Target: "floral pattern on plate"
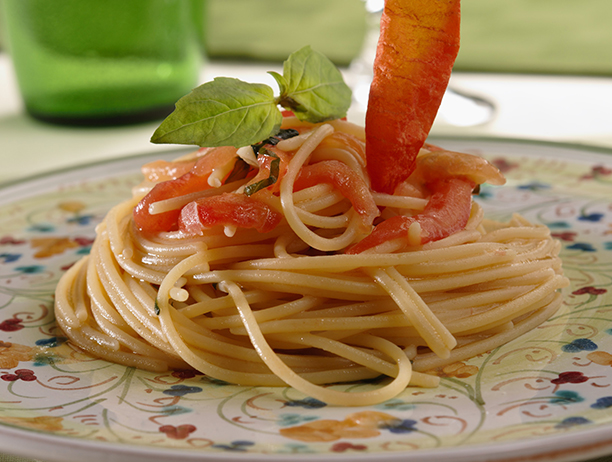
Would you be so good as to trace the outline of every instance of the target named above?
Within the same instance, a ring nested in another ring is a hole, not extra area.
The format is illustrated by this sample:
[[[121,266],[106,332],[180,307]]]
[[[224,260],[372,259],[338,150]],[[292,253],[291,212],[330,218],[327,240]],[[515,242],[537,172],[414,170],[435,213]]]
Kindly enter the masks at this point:
[[[195,449],[202,454],[237,453],[252,454],[310,454],[314,459],[324,454],[403,454],[406,460],[424,450],[526,440],[612,425],[612,179],[612,158],[590,153],[584,158],[574,153],[553,157],[554,147],[518,143],[469,140],[440,140],[439,144],[485,155],[505,173],[509,181],[505,187],[483,187],[479,199],[490,217],[504,220],[517,211],[532,221],[546,224],[563,244],[564,271],[572,282],[560,311],[536,330],[489,353],[435,371],[443,380],[435,390],[409,388],[396,398],[373,407],[333,408],[288,388],[241,387],[221,382],[187,370],[152,374],[89,357],[72,347],[54,323],[52,294],[58,278],[77,259],[88,252],[95,233],[94,228],[111,206],[130,195],[131,188],[139,181],[138,167],[149,158],[136,158],[57,174],[6,188],[0,198],[0,425],[36,433],[89,441],[166,448]],[[379,379],[333,387],[357,391],[377,386]]]

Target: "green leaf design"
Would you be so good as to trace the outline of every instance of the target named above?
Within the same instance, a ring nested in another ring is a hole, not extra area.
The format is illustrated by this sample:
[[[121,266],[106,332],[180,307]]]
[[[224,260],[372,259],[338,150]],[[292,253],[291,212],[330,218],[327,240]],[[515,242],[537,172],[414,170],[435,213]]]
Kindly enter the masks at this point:
[[[309,122],[316,123],[339,118],[346,116],[351,100],[352,92],[343,80],[342,74],[326,56],[306,46],[290,55],[284,63],[283,70],[282,85],[277,76],[273,75],[281,87],[280,104],[284,107],[293,111],[298,118]]]
[[[177,102],[175,111],[166,118],[154,133],[151,139],[152,143],[163,143],[186,144],[211,147],[220,146],[232,146],[239,147],[255,143],[277,132],[281,124],[282,116],[274,97],[273,91],[268,85],[247,83],[233,78],[219,77],[198,87]]]

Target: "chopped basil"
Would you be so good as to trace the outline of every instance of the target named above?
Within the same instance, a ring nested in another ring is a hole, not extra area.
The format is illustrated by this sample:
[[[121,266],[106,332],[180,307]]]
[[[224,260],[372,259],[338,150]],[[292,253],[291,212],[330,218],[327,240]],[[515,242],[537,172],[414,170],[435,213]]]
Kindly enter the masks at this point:
[[[277,134],[268,138],[260,143],[252,145],[251,146],[256,156],[257,156],[262,148],[267,144],[275,146],[279,141],[291,138],[300,134],[294,129],[280,129]]]
[[[256,183],[251,184],[245,187],[244,191],[245,195],[249,196],[255,193],[260,190],[272,185],[278,180],[280,169],[280,159],[277,155],[262,148],[259,152],[260,154],[269,156],[274,158],[270,164],[270,173],[268,178],[261,180]]]

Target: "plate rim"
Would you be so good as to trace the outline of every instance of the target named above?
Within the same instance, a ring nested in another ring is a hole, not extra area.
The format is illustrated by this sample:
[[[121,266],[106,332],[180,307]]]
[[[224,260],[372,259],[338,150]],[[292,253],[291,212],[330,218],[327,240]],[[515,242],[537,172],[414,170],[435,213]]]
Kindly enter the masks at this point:
[[[188,152],[196,150],[197,146],[174,145],[165,150],[154,150],[136,153],[125,153],[111,158],[95,160],[90,162],[80,162],[76,164],[52,169],[13,179],[0,182],[0,193],[4,192],[5,189],[22,184],[70,173],[79,170],[93,169],[113,164],[129,163],[141,158],[150,157],[154,155],[164,156],[183,151]],[[428,137],[427,142],[439,140],[445,141],[490,142],[496,144],[506,143],[564,149],[572,149],[600,155],[612,155],[612,147],[589,144],[524,138],[502,137],[483,135],[464,136],[448,134],[435,134]]]
[[[363,462],[373,461],[396,462],[412,459],[411,451],[337,454],[324,453],[308,454],[290,454],[274,453],[270,454],[248,453],[244,454],[204,452],[194,449],[159,447],[127,443],[107,442],[80,439],[23,428],[0,422],[0,448],[11,448],[8,453],[24,457],[42,457],[46,460],[81,461],[84,454],[88,454],[91,461],[161,461],[173,457],[176,461],[234,462],[260,462],[271,458],[275,460],[290,457],[294,461],[315,462],[328,462],[348,459]],[[559,433],[531,438],[492,443],[478,443],[460,446],[414,450],[415,457],[424,462],[433,462],[451,452],[456,462],[496,461],[500,462],[537,461],[548,454],[565,453],[553,459],[558,462],[577,460],[576,453],[582,459],[612,454],[612,440],[609,435],[612,427],[612,422],[586,429],[573,429],[566,433]],[[11,190],[38,181],[51,181],[76,172],[135,163],[140,159],[156,156],[162,157],[193,151],[195,147],[178,145],[165,150],[127,154],[123,156],[83,163],[37,173],[0,183],[0,204],[6,203]],[[483,136],[432,135],[429,139],[433,142],[464,142],[506,144],[576,150],[601,156],[612,164],[612,154],[612,148],[601,146],[519,138],[506,138]],[[64,456],[48,459],[50,445],[72,451],[79,450],[79,455],[68,459]],[[27,443],[37,443],[32,446],[15,444],[16,441]],[[105,172],[94,178],[103,178],[110,175]],[[581,445],[572,444],[580,439]],[[3,442],[13,442],[6,446]],[[97,454],[92,458],[92,450]],[[98,452],[107,453],[98,456]]]

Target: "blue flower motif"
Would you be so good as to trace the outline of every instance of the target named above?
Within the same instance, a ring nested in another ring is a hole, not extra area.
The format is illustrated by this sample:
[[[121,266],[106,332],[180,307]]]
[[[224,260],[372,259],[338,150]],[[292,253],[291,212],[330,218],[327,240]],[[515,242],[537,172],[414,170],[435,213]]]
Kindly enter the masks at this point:
[[[39,367],[42,366],[49,366],[49,365],[53,366],[54,364],[63,362],[65,358],[62,357],[55,354],[44,353],[36,354],[33,360],[33,366]]]
[[[607,397],[602,397],[597,399],[596,402],[591,405],[591,408],[596,409],[606,409],[612,407],[612,396],[605,396]]]
[[[188,408],[181,406],[175,405],[171,405],[173,406],[166,406],[162,408],[161,409],[161,413],[167,416],[175,416],[192,412],[192,410]]]
[[[318,416],[307,416],[298,414],[288,413],[280,415],[279,426],[291,426],[296,425],[301,423],[318,419]]]
[[[560,390],[554,393],[555,397],[550,399],[550,404],[558,404],[562,405],[576,403],[584,401],[584,399],[577,393],[573,391],[564,390]]]
[[[612,335],[612,328],[605,330],[604,332],[610,335]]]
[[[291,400],[286,402],[284,406],[295,407],[302,407],[308,409],[318,409],[327,406],[327,404],[323,402],[313,398],[309,397],[301,400]]]
[[[517,189],[535,191],[550,189],[550,185],[545,183],[541,183],[536,181],[537,182],[531,182],[523,185],[517,186]]]
[[[603,246],[605,250],[612,250],[612,241],[607,242],[603,243]]]
[[[399,434],[404,433],[410,433],[417,430],[415,427],[417,421],[410,419],[395,419],[393,420],[385,421],[378,427],[381,429],[386,429],[393,433]]]
[[[78,215],[67,220],[68,223],[73,223],[81,225],[89,225],[94,217],[95,219],[94,215]]]
[[[188,386],[180,384],[178,385],[173,385],[170,389],[162,391],[163,393],[171,396],[179,396],[181,397],[187,394],[196,393],[203,391],[201,387]]]
[[[87,247],[82,247],[77,250],[76,254],[81,255],[89,255],[91,251],[91,246],[85,246]]]
[[[231,385],[230,383],[225,381],[206,376],[205,376],[200,379],[201,382],[205,382],[208,385],[213,385],[217,387],[222,387],[226,386]]]
[[[565,229],[571,228],[571,225],[567,222],[563,221],[560,221],[556,222],[551,222],[546,224],[548,228]]]
[[[32,274],[39,273],[44,271],[44,266],[38,265],[32,265],[28,266],[24,266],[16,267],[15,270],[25,274]]]
[[[52,338],[47,338],[36,340],[35,343],[37,346],[48,347],[55,347],[64,343],[67,341],[67,337],[50,337]]]
[[[291,454],[300,453],[312,453],[316,452],[312,450],[308,445],[296,443],[289,443],[284,445],[287,449],[286,451],[282,450],[278,452],[281,453],[293,453]]]
[[[45,224],[41,223],[39,224],[35,224],[30,227],[29,226],[29,231],[38,232],[51,232],[55,230],[54,226],[50,224]]]
[[[583,417],[568,417],[563,420],[557,424],[556,423],[555,428],[560,429],[569,428],[574,426],[588,424],[592,422],[590,420]]]
[[[494,195],[490,189],[485,187],[481,185],[480,191],[479,192],[477,196],[478,198],[486,200],[494,197]]]
[[[580,338],[572,341],[572,342],[561,347],[562,351],[569,353],[574,353],[582,351],[592,351],[597,350],[598,346],[593,342],[589,339],[585,338]]]
[[[580,250],[588,252],[593,252],[597,250],[590,244],[588,243],[575,243],[570,245],[566,248],[573,250]]]
[[[247,448],[254,445],[255,443],[251,441],[239,440],[231,442],[229,445],[221,444],[215,444],[211,446],[218,449],[223,449],[229,451],[243,452],[247,450]]]
[[[391,399],[377,406],[377,408],[386,409],[406,410],[410,410],[415,409],[415,405],[411,403],[404,401],[400,399]]]
[[[602,221],[600,220],[604,217],[604,213],[589,213],[591,214],[582,215],[578,217],[578,220],[582,221],[597,222]]]
[[[13,262],[17,260],[21,257],[21,254],[17,254],[3,253],[4,254],[0,254],[0,259],[2,259],[4,263],[9,263]]]

